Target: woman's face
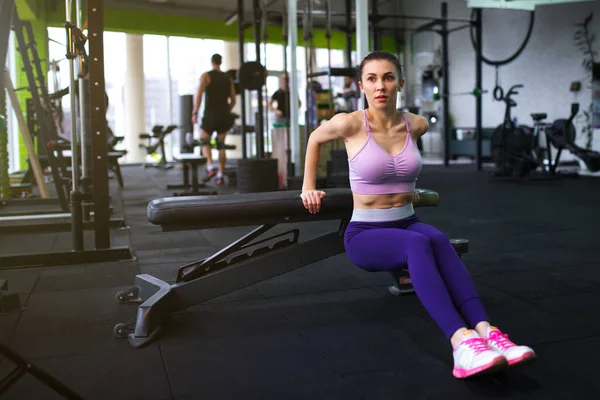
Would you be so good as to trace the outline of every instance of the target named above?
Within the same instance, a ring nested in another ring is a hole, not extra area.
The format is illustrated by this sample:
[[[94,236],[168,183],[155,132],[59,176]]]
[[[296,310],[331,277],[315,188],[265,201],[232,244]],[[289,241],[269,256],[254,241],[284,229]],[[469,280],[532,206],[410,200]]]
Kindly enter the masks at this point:
[[[404,87],[404,81],[399,75],[396,66],[391,62],[387,60],[373,60],[366,63],[363,67],[361,82],[359,82],[360,89],[364,92],[370,107],[379,108],[396,108],[396,94]]]
[[[287,75],[283,74],[281,74],[280,77],[280,87],[283,88],[287,88],[288,86],[288,79]]]

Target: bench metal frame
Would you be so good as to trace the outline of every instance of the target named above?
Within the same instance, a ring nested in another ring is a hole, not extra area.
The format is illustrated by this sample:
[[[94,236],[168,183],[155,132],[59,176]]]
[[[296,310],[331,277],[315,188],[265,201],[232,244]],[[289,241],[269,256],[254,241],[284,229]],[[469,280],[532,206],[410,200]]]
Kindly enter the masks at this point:
[[[338,229],[304,242],[299,242],[299,229],[294,229],[262,239],[259,238],[276,225],[262,225],[205,259],[185,265],[179,269],[176,283],[170,284],[147,274],[137,275],[135,281],[135,286],[116,295],[117,301],[123,303],[140,301],[136,319],[127,323],[119,323],[114,328],[115,336],[128,337],[130,345],[134,348],[140,348],[157,338],[170,315],[194,305],[201,303],[330,257],[345,252],[343,238],[348,221],[342,219]]]

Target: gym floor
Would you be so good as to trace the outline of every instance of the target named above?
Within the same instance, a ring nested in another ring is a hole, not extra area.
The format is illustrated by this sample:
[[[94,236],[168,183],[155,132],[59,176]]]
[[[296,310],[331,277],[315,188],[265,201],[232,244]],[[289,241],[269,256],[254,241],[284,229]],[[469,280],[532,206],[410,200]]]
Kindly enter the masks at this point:
[[[600,399],[600,318],[600,248],[598,240],[600,186],[597,179],[583,177],[550,181],[492,181],[486,172],[475,172],[472,165],[450,167],[425,166],[417,187],[439,191],[441,198],[439,207],[418,209],[419,216],[454,238],[468,238],[472,247],[464,258],[493,323],[505,330],[514,341],[532,346],[540,357],[536,363],[493,375],[462,381],[452,378],[451,348],[414,295],[395,297],[388,294],[389,276],[383,273],[367,273],[352,265],[345,254],[323,261],[196,306],[175,315],[159,339],[142,349],[131,349],[127,340],[113,337],[112,327],[135,318],[136,305],[117,304],[114,294],[133,285],[135,274],[148,273],[172,282],[179,266],[211,254],[249,230],[245,228],[164,233],[146,220],[146,205],[152,199],[169,195],[164,186],[180,181],[179,172],[123,167],[126,188],[121,191],[110,181],[115,217],[124,217],[130,229],[115,232],[115,242],[129,241],[137,259],[131,261],[59,267],[0,270],[0,278],[8,278],[10,290],[19,292],[24,311],[0,316],[0,339],[87,399],[138,399],[149,400],[186,399],[447,399],[451,398]],[[62,234],[0,237],[0,252],[30,251],[34,245],[42,252],[70,240]],[[3,399],[54,399],[59,397],[28,374],[6,393]],[[302,240],[338,226],[336,222],[299,224]],[[0,366],[0,377],[15,367],[5,360]]]

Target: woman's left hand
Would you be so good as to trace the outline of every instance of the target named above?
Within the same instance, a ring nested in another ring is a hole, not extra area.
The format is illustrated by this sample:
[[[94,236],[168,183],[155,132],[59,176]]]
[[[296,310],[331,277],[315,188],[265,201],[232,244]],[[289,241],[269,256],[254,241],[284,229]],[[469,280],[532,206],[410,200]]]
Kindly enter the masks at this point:
[[[418,202],[420,198],[419,195],[417,191],[414,191],[413,194],[413,204],[419,203]]]

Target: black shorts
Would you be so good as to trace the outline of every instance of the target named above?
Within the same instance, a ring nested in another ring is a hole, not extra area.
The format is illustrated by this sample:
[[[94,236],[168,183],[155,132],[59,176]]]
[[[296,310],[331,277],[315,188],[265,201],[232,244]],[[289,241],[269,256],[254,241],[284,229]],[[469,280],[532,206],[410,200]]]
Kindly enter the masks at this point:
[[[218,133],[226,133],[232,128],[234,121],[230,111],[225,112],[213,112],[205,113],[202,119],[201,125],[201,129],[211,135],[216,131]]]

